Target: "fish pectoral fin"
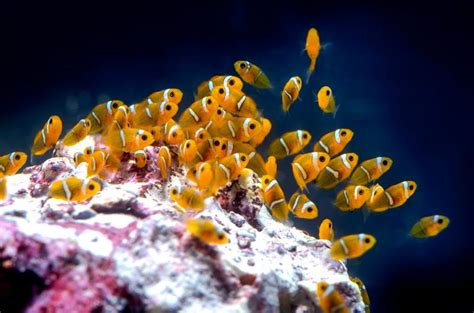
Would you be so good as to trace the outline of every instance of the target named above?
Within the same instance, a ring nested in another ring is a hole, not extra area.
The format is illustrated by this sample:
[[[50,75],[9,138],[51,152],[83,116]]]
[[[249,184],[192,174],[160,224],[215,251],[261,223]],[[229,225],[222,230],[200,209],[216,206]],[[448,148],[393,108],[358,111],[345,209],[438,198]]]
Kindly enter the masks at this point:
[[[333,119],[335,119],[337,113],[340,107],[340,104],[338,104],[335,109],[333,113]]]

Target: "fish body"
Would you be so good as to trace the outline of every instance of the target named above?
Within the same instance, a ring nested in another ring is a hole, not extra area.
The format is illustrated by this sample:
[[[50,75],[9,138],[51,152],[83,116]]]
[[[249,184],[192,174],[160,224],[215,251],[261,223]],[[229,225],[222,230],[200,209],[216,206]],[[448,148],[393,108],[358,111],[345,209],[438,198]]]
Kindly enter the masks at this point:
[[[162,178],[166,179],[168,178],[169,170],[171,166],[172,159],[170,151],[168,147],[166,146],[161,146],[157,157],[157,165],[160,170],[160,171]]]
[[[394,202],[390,195],[386,193],[385,189],[379,184],[375,184],[369,188],[370,196],[367,200],[365,204],[369,211],[369,212],[373,212],[380,213],[385,211],[389,209],[391,204],[389,204]]]
[[[291,197],[288,204],[290,211],[296,216],[300,218],[307,219],[312,219],[317,218],[318,214],[318,209],[316,205],[304,194],[297,192],[295,192]]]
[[[99,175],[103,170],[106,164],[106,152],[99,150],[98,150],[94,152],[87,159],[88,167],[87,172],[87,176],[90,177],[97,175]]]
[[[220,106],[228,112],[241,117],[258,117],[259,114],[257,110],[257,106],[254,100],[241,91],[232,89],[225,86],[220,86],[215,88],[211,94],[213,98],[217,100]]]
[[[210,80],[202,82],[197,88],[197,92],[196,95],[198,99],[203,98],[201,97],[209,96],[215,88],[219,86],[224,86],[236,90],[241,91],[243,87],[243,83],[241,79],[235,76],[227,75],[228,76],[219,75],[215,75]]]
[[[310,28],[307,34],[305,49],[310,60],[310,65],[307,73],[306,84],[308,84],[311,75],[315,69],[317,59],[319,55],[321,47],[320,42],[320,40],[318,32],[315,28]]]
[[[342,260],[356,258],[361,256],[369,250],[376,244],[376,240],[373,236],[366,234],[358,234],[345,236],[333,242],[330,252],[332,258],[336,260]]]
[[[301,190],[306,189],[306,185],[310,182],[315,180],[324,168],[329,164],[330,160],[329,155],[323,152],[312,152],[310,153],[300,154],[295,157],[291,165],[292,169],[293,175],[297,184]]]
[[[281,159],[291,155],[297,154],[308,145],[311,139],[311,135],[308,131],[302,130],[298,130],[285,133],[279,138],[274,140],[270,145],[268,150],[268,154],[273,156],[277,159]]]
[[[199,162],[192,168],[188,171],[186,175],[188,179],[196,184],[200,190],[208,190],[214,178],[214,171],[213,166],[211,162]]]
[[[334,233],[333,224],[331,220],[326,218],[321,223],[319,227],[319,239],[322,240],[327,240],[332,242],[334,239]]]
[[[394,208],[399,207],[406,203],[406,202],[415,192],[417,188],[417,184],[413,181],[403,181],[386,189],[386,193],[390,194],[391,199],[390,203],[390,208]]]
[[[267,159],[266,163],[265,161],[265,166],[264,168],[267,174],[267,175],[271,176],[275,178],[277,174],[277,165],[276,158],[273,156],[269,156]]]
[[[167,102],[163,101],[159,103],[152,103],[149,105],[147,105],[145,109],[138,113],[136,115],[133,123],[134,127],[150,131],[152,127],[157,126],[163,125],[169,121],[175,116],[179,109],[177,104],[171,102]]]
[[[355,277],[350,277],[350,280],[356,284],[359,288],[363,302],[365,306],[365,313],[370,313],[370,299],[366,288],[364,284],[359,278]]]
[[[143,168],[147,166],[148,158],[149,160],[148,156],[144,150],[136,150],[134,154],[135,164],[137,167],[138,168]]]
[[[332,157],[336,156],[343,151],[346,146],[351,140],[353,137],[353,132],[349,129],[338,129],[325,135],[317,142],[315,144],[312,151],[320,152],[324,152],[328,154]]]
[[[357,209],[361,208],[369,198],[371,194],[368,188],[362,185],[349,185],[339,192],[336,197],[335,206],[339,209],[344,212],[352,212]]]
[[[193,161],[197,156],[197,145],[195,141],[191,139],[189,139],[180,144],[179,149],[178,155],[179,163],[182,164],[187,164]]]
[[[104,142],[112,151],[117,152],[134,152],[138,150],[143,150],[147,146],[151,145],[154,141],[154,138],[151,133],[141,129],[131,128],[125,128],[127,129],[114,130],[109,132],[105,138]]]
[[[265,118],[261,118],[260,122],[262,126],[262,127],[261,131],[257,134],[256,134],[247,142],[250,144],[255,147],[259,146],[265,139],[268,135],[270,132],[272,128],[272,124],[270,120]]]
[[[417,238],[425,238],[437,236],[440,232],[447,228],[450,222],[449,218],[445,216],[439,215],[433,215],[431,216],[423,217],[411,228],[410,235]]]
[[[287,220],[289,211],[284,192],[283,191],[276,179],[268,175],[264,175],[261,179],[261,188],[265,205],[269,208],[271,212],[273,217],[279,221],[283,221]]]
[[[62,122],[59,116],[54,115],[50,117],[43,127],[41,131],[36,134],[31,150],[32,155],[36,156],[45,154],[48,151],[56,144],[62,132]]]
[[[320,108],[324,113],[331,113],[335,114],[336,110],[337,110],[336,103],[333,93],[332,89],[328,86],[324,86],[318,91],[317,96],[317,101]]]
[[[234,68],[241,78],[245,82],[257,88],[263,89],[267,89],[272,88],[272,86],[266,74],[256,65],[244,60],[239,60],[234,63]]]
[[[2,172],[0,172],[0,200],[4,200],[7,196],[7,178],[6,178],[4,173]]]
[[[91,112],[86,118],[91,124],[89,132],[91,134],[95,134],[107,129],[111,126],[114,120],[114,117],[119,107],[124,105],[123,101],[117,100],[110,100],[106,102],[96,105]]]
[[[330,189],[334,188],[337,184],[345,180],[350,176],[358,161],[358,156],[353,153],[347,153],[339,156],[331,160],[319,175],[316,181],[316,186],[320,188],[326,189]]]
[[[186,140],[184,131],[178,123],[172,119],[171,119],[163,125],[162,131],[163,137],[161,138],[165,141],[164,142],[170,145],[177,145],[185,141]]]
[[[27,154],[22,152],[12,152],[12,153],[0,157],[0,173],[4,174],[6,176],[14,175],[15,174],[23,167],[27,160]]]
[[[212,124],[208,129],[208,131],[212,137],[222,137],[236,141],[248,142],[249,141],[262,130],[262,126],[257,120],[252,118],[233,117],[228,120],[226,124],[221,127],[217,127]]]
[[[69,202],[80,202],[88,200],[100,191],[101,187],[99,183],[93,180],[87,179],[80,179],[76,177],[69,177],[62,180],[59,180],[52,183],[49,189],[49,196],[52,198]]]
[[[292,104],[299,98],[299,94],[302,87],[302,82],[300,77],[298,76],[294,76],[287,82],[283,88],[281,95],[282,99],[282,107],[284,112],[288,112],[289,111]]]
[[[204,207],[204,200],[200,194],[193,188],[181,186],[179,187],[171,187],[169,195],[171,200],[175,201],[180,207],[186,210],[201,211]]]
[[[385,173],[390,169],[393,163],[392,159],[385,157],[375,157],[377,158],[370,159],[363,162],[355,169],[351,177],[351,183],[361,185],[365,185],[378,179]]]
[[[186,227],[187,231],[200,240],[205,243],[213,245],[218,244],[226,244],[230,241],[228,237],[224,231],[219,229],[211,220],[200,218],[196,219],[190,219],[186,221]]]
[[[91,122],[87,119],[81,119],[65,136],[63,140],[63,144],[67,146],[71,146],[76,144],[83,140],[89,133],[91,126]]]
[[[210,96],[206,96],[196,101],[187,108],[181,115],[178,122],[181,127],[186,130],[195,130],[200,128],[206,124],[211,118],[218,108],[219,106],[218,102],[214,98]]]
[[[317,284],[316,292],[319,300],[319,305],[323,313],[349,313],[350,311],[346,305],[344,299],[337,289],[336,289],[334,285],[329,285],[327,282],[323,281]]]

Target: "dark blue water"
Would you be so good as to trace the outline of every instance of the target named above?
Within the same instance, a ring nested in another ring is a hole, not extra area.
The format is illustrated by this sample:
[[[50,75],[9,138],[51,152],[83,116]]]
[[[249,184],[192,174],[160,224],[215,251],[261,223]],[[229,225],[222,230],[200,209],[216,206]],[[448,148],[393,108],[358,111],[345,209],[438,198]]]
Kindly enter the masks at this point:
[[[364,219],[362,213],[342,214],[331,205],[338,189],[329,192],[311,188],[310,198],[320,207],[320,219],[294,222],[314,235],[322,218],[329,217],[334,221],[337,236],[361,232],[373,234],[378,242],[374,249],[359,259],[348,261],[349,271],[365,282],[372,300],[374,312],[473,312],[474,302],[462,295],[473,289],[472,198],[472,100],[474,95],[471,78],[473,49],[467,2],[453,2],[442,7],[428,3],[410,4],[397,3],[389,7],[373,5],[282,3],[252,5],[221,2],[207,5],[174,7],[169,5],[144,8],[120,7],[71,8],[64,13],[40,7],[27,10],[17,7],[5,9],[2,60],[6,63],[2,70],[2,102],[0,150],[4,153],[14,150],[29,150],[34,134],[51,114],[60,114],[67,128],[99,102],[110,98],[121,99],[128,103],[139,100],[152,91],[179,86],[185,93],[183,104],[191,103],[195,86],[213,74],[234,74],[232,64],[237,59],[247,59],[257,64],[267,73],[275,87],[273,91],[260,91],[246,85],[245,91],[256,100],[265,116],[274,122],[270,140],[287,130],[308,129],[315,139],[341,126],[352,129],[356,134],[346,151],[358,153],[361,160],[381,155],[394,159],[394,167],[379,181],[384,187],[410,178],[418,183],[418,191],[403,207]],[[323,44],[328,44],[318,57],[317,67],[309,85],[304,86],[301,95],[302,101],[295,104],[287,116],[281,112],[280,87],[293,75],[305,75],[309,61],[303,51],[307,29],[317,27]],[[451,220],[450,227],[438,237],[423,241],[406,237],[410,228],[420,217],[433,214],[447,215]],[[321,113],[314,100],[314,93],[323,85],[331,86],[341,107],[335,119]],[[289,166],[290,159],[279,163],[278,178],[289,197],[296,189]]]

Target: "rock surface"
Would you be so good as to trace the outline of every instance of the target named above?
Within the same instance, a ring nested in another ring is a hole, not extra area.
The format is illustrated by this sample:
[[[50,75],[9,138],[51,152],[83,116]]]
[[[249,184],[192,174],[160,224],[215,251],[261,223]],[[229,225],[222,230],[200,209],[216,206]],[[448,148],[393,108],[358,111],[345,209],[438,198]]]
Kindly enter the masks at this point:
[[[344,263],[332,260],[328,254],[330,242],[316,239],[293,227],[275,221],[262,204],[257,192],[258,181],[256,176],[246,183],[236,181],[222,190],[218,197],[206,199],[206,209],[197,214],[179,212],[166,196],[170,186],[186,183],[181,170],[175,168],[169,181],[161,180],[158,170],[152,167],[143,172],[130,163],[113,183],[103,183],[103,190],[89,201],[72,205],[46,197],[47,188],[53,180],[71,175],[82,175],[85,169],[75,168],[70,158],[73,150],[60,149],[56,155],[41,165],[28,168],[21,173],[8,178],[8,199],[0,204],[0,260],[3,268],[24,273],[33,272],[41,282],[24,309],[28,312],[250,312],[320,312],[315,294],[316,283],[323,280],[335,285],[353,312],[365,312],[358,288],[350,280]],[[206,245],[187,233],[183,221],[190,216],[210,218],[228,234],[231,243],[221,246]],[[151,149],[146,152],[153,158],[156,151]]]

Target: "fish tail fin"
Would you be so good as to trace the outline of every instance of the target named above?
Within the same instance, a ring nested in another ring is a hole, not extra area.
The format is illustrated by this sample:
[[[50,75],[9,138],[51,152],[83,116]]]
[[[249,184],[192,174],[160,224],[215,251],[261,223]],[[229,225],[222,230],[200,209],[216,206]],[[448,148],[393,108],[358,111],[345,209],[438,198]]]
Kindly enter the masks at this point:
[[[272,89],[273,87],[269,79],[265,73],[261,72],[261,73],[255,81],[255,85],[257,88],[266,89]]]
[[[365,224],[370,214],[370,212],[368,208],[365,207],[361,210],[363,214],[363,220]]]
[[[337,105],[333,113],[332,112],[333,118],[334,120],[335,118],[337,113],[340,107],[340,105]]]
[[[30,160],[30,164],[33,165],[34,163],[34,155],[32,151],[30,151],[30,158],[29,158]]]
[[[332,46],[334,44],[330,42],[327,42],[321,45],[321,50],[325,50]]]
[[[316,64],[316,58],[312,59],[311,58],[311,62],[306,74],[306,78],[305,83],[308,84],[311,76],[315,68]]]

